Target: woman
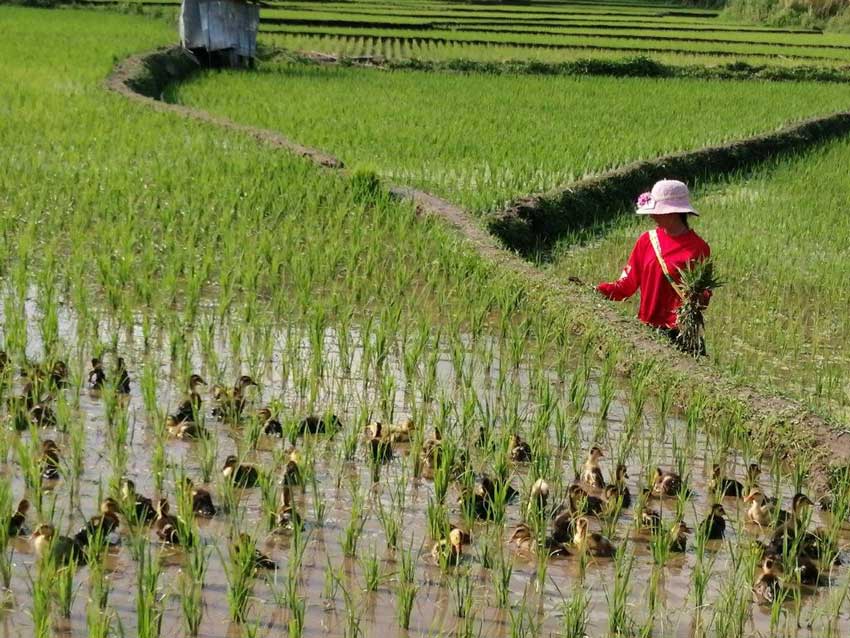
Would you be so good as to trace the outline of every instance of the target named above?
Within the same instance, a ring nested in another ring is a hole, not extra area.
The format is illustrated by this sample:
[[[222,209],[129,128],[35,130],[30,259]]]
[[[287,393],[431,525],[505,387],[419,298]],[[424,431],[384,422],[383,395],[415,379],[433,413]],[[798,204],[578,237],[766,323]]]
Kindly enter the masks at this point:
[[[707,259],[710,255],[709,245],[689,227],[688,219],[690,215],[699,216],[691,205],[688,188],[684,183],[674,180],[664,180],[656,183],[651,192],[641,195],[638,201],[637,215],[650,215],[657,227],[640,235],[628,261],[618,281],[599,284],[596,289],[611,300],[620,301],[631,297],[636,291],[640,290],[640,302],[638,318],[647,325],[657,328],[675,342],[678,336],[677,312],[682,300],[681,292],[677,288],[680,277],[679,270],[685,268],[693,261]],[[708,304],[710,292],[704,293],[704,304]]]

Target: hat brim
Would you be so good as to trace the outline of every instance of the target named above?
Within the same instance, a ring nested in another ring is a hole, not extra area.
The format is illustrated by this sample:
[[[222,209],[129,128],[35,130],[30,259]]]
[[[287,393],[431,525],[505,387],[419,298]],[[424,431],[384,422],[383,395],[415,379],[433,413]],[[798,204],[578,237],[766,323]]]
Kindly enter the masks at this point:
[[[639,215],[649,215],[684,214],[699,216],[699,213],[691,206],[689,202],[660,202],[654,201],[647,205],[637,208],[636,213]]]

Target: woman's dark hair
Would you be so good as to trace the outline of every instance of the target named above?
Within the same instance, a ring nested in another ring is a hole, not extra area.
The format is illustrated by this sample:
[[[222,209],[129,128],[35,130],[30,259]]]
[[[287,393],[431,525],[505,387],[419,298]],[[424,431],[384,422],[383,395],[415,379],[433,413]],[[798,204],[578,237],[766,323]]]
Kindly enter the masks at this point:
[[[689,218],[688,220],[689,214],[687,213],[679,213],[682,223],[688,228],[690,228],[689,223]]]

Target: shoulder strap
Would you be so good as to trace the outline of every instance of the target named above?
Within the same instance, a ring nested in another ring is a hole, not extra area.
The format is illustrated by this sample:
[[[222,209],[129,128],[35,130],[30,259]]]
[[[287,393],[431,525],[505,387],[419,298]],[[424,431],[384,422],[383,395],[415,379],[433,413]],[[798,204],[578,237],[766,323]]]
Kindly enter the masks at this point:
[[[657,229],[653,229],[649,231],[649,237],[658,262],[666,279],[671,286],[681,299],[685,299],[685,294],[672,277],[662,254],[660,243],[658,236]]]

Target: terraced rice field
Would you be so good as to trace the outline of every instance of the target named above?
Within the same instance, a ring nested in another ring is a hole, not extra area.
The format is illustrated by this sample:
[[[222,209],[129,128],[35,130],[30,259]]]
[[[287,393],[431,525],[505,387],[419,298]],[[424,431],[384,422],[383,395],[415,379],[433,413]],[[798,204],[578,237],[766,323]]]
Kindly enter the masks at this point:
[[[238,133],[107,94],[101,83],[117,59],[174,41],[167,23],[101,11],[43,11],[0,6],[4,81],[0,89],[0,315],[2,319],[0,472],[0,576],[6,603],[4,633],[11,636],[270,636],[275,635],[638,636],[845,635],[850,628],[848,548],[850,473],[834,473],[828,500],[811,491],[811,456],[782,460],[749,434],[741,411],[708,411],[709,397],[663,384],[660,363],[626,361],[617,346],[595,353],[594,334],[575,335],[571,308],[553,307],[539,288],[485,260],[451,230],[392,197],[368,179],[327,172]],[[277,130],[357,164],[373,164],[394,181],[424,185],[483,213],[530,189],[545,188],[637,158],[728,139],[844,106],[842,85],[442,74],[335,68],[273,62],[250,74],[211,73],[169,91],[167,97]],[[805,190],[818,183],[817,205],[835,211],[845,195],[839,171],[847,144],[837,144],[815,155],[765,169],[748,182],[706,186],[700,193],[706,232],[739,294],[714,300],[711,319],[770,312],[742,291],[756,263],[767,271],[782,252],[785,278],[759,275],[765,298],[799,311],[807,297],[812,250],[787,251],[789,233],[817,244],[830,280],[819,291],[840,296],[842,220],[834,213],[807,225]],[[321,5],[322,12],[483,14],[714,21],[714,14],[637,2],[486,7],[426,3]],[[583,252],[561,254],[563,273],[608,274],[635,227],[626,223]],[[725,326],[751,344],[762,336],[758,319]],[[743,370],[752,360],[718,348],[717,363]],[[783,227],[767,214],[792,196],[796,203]],[[30,501],[21,537],[12,512],[23,497]],[[779,509],[751,490],[756,484],[792,515],[781,526]],[[208,490],[216,507],[198,514],[199,490]],[[171,502],[154,515],[143,495]],[[825,304],[811,313],[836,320],[836,308]],[[793,280],[798,292],[783,298],[780,288]],[[798,340],[788,322],[786,349]],[[596,485],[597,464],[610,489]]]

